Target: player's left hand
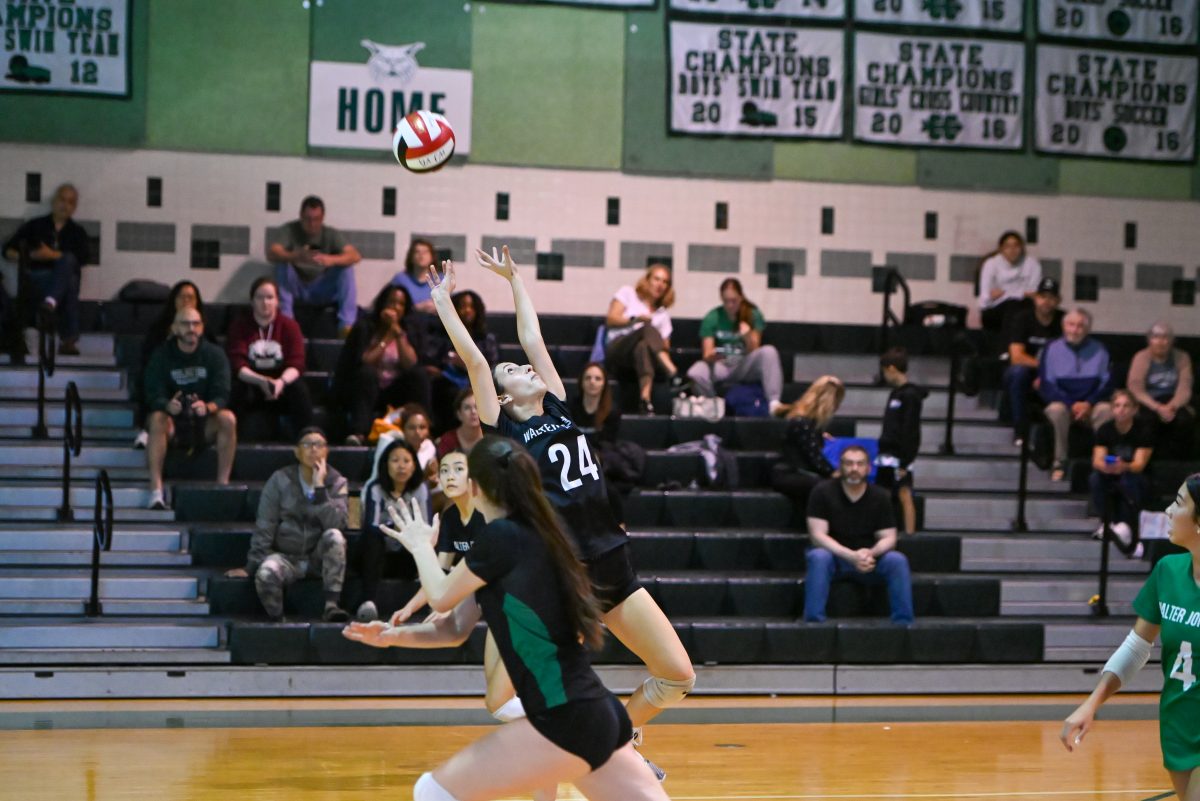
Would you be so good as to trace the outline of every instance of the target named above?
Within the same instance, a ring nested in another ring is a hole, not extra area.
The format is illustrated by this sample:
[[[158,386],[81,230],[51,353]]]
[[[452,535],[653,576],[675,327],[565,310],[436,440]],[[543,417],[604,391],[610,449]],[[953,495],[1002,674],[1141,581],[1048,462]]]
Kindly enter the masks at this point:
[[[381,621],[374,621],[370,622],[353,622],[342,629],[342,635],[347,639],[362,643],[373,647],[382,648],[388,647],[388,642],[381,636],[391,627],[388,623]]]
[[[481,249],[475,250],[480,265],[496,273],[507,280],[512,280],[517,274],[516,266],[511,257],[508,245],[503,245],[498,254],[494,247],[490,256]]]
[[[400,542],[411,554],[424,547],[432,549],[432,544],[437,538],[439,519],[435,516],[432,526],[425,522],[416,498],[414,498],[410,506],[402,503],[386,507],[394,527],[380,525],[381,531]]]

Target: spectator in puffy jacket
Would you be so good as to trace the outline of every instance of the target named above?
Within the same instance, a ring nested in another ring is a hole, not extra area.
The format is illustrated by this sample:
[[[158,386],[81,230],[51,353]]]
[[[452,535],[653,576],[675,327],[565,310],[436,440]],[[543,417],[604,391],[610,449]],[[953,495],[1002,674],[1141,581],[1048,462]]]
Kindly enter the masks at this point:
[[[1091,315],[1085,309],[1075,308],[1065,315],[1062,322],[1063,336],[1047,345],[1040,360],[1038,392],[1046,405],[1045,414],[1054,430],[1054,459],[1051,471],[1051,480],[1060,481],[1065,477],[1065,462],[1067,455],[1069,430],[1072,424],[1088,426],[1095,430],[1112,418],[1111,407],[1106,401],[1111,390],[1110,359],[1107,349],[1098,341],[1089,336],[1092,324]]]

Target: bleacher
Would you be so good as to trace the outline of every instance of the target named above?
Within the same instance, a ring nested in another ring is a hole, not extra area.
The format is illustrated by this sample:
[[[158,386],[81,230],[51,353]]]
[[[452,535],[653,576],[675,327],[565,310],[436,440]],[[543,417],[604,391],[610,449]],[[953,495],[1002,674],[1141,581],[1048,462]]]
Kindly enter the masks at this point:
[[[669,615],[697,665],[893,665],[919,672],[933,665],[971,665],[987,671],[1095,661],[1106,656],[1129,623],[1130,604],[1150,565],[1114,555],[1108,600],[1114,617],[1094,621],[1087,602],[1096,591],[1101,545],[1088,536],[1096,524],[1078,481],[1053,484],[1039,471],[1031,472],[1026,533],[1012,533],[1018,460],[1009,427],[996,421],[995,392],[957,400],[952,454],[941,454],[949,384],[949,341],[937,330],[901,328],[892,332],[914,355],[911,376],[932,391],[925,404],[916,485],[920,533],[899,544],[911,562],[917,624],[905,630],[888,623],[885,592],[835,583],[826,624],[802,622],[805,535],[789,501],[768,488],[785,423],[774,419],[727,418],[718,422],[626,415],[620,437],[636,441],[649,451],[643,482],[626,500],[626,516],[641,582]],[[291,445],[240,444],[231,486],[213,484],[215,453],[169,457],[166,476],[173,489],[172,511],[146,511],[145,454],[129,447],[136,427],[127,387],[149,310],[120,303],[86,304],[81,357],[64,357],[47,383],[49,440],[34,441],[28,434],[36,418],[37,367],[0,369],[0,508],[0,663],[7,666],[146,665],[416,666],[480,664],[482,631],[457,650],[374,650],[341,638],[339,625],[317,623],[322,599],[318,580],[303,581],[287,594],[286,623],[266,623],[250,580],[225,578],[225,569],[243,564],[261,488],[272,471],[293,461]],[[879,332],[862,326],[771,325],[768,339],[783,355],[787,401],[798,397],[811,379],[827,371],[843,377],[849,391],[831,430],[838,435],[878,436],[887,390],[874,382]],[[112,550],[102,554],[99,590],[104,616],[85,619],[82,607],[90,592],[93,482],[102,468],[112,481],[116,523]],[[543,332],[571,392],[600,318],[543,316]],[[741,484],[731,491],[702,489],[700,457],[666,452],[666,448],[716,432],[737,455]],[[302,320],[310,333],[307,377],[322,422],[328,422],[328,381],[340,346],[330,316]],[[83,448],[71,465],[73,520],[60,520],[63,392],[73,380],[83,400]],[[366,448],[332,447],[329,461],[358,488],[370,471]],[[488,318],[507,358],[519,358],[512,315],[492,314]],[[411,582],[384,581],[382,607],[397,607],[416,590]],[[611,637],[596,662],[620,665],[637,661]],[[1136,337],[1102,337],[1120,361],[1142,345]],[[675,320],[676,344],[697,342],[698,320]],[[351,572],[342,600],[352,610],[362,597],[359,579]],[[223,332],[229,309],[207,306],[209,331]],[[676,347],[674,356],[683,369],[700,355],[696,347]],[[1188,466],[1166,465],[1172,484]],[[656,397],[655,408],[670,408],[666,397]]]

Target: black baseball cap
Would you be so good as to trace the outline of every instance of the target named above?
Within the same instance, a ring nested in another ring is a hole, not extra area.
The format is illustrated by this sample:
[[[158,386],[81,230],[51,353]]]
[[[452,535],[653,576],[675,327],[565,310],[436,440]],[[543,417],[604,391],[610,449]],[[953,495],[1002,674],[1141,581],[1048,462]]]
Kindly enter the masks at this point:
[[[1036,292],[1040,294],[1044,293],[1053,295],[1061,298],[1059,282],[1055,279],[1051,277],[1043,277],[1037,286]]]

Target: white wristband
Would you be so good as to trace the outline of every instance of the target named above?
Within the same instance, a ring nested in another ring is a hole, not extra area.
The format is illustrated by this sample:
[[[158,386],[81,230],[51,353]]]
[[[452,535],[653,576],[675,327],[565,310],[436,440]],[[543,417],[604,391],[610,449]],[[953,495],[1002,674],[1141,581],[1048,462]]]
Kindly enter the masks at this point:
[[[1124,641],[1112,655],[1104,667],[1102,672],[1111,672],[1120,680],[1122,687],[1127,686],[1147,662],[1151,654],[1152,644],[1141,637],[1132,629]]]

